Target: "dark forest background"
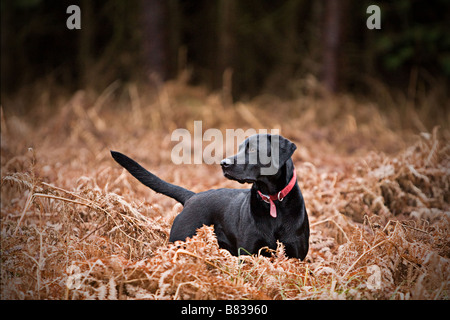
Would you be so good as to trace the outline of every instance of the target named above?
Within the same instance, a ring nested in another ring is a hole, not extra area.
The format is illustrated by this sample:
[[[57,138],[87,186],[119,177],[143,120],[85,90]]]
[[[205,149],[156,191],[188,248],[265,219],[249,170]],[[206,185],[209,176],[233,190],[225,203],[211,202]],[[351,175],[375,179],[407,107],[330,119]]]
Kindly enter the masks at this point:
[[[271,93],[287,99],[302,90],[301,80],[312,76],[331,92],[347,92],[358,95],[376,95],[375,87],[380,84],[416,98],[416,92],[426,92],[439,88],[440,101],[447,101],[448,81],[450,74],[450,0],[398,0],[394,1],[306,0],[192,0],[111,0],[105,1],[1,0],[1,85],[2,97],[17,94],[37,84],[61,88],[68,93],[85,88],[102,90],[117,79],[123,84],[132,81],[163,81],[177,78],[182,71],[188,71],[190,84],[206,86],[209,90],[220,90],[228,86],[234,101],[248,99],[264,93]],[[381,8],[381,30],[370,30],[366,28],[367,6],[375,4]],[[81,30],[66,29],[67,8],[71,3],[81,7]]]

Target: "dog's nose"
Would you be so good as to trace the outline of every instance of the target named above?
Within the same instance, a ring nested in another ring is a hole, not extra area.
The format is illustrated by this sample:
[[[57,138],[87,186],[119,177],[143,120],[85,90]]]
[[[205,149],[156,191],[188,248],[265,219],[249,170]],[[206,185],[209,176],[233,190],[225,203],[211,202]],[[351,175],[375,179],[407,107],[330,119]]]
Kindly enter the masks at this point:
[[[232,161],[228,158],[224,158],[226,159],[221,160],[220,165],[223,167],[227,167],[231,165],[232,163]]]

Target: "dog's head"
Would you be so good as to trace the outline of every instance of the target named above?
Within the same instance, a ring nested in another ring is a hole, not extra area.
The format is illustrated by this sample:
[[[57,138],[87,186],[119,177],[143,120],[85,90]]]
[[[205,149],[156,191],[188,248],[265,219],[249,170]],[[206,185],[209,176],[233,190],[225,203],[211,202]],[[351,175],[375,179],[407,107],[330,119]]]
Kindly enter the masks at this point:
[[[276,176],[279,170],[291,157],[293,153],[296,149],[296,145],[287,139],[279,135],[262,134],[258,134],[249,137],[239,146],[239,150],[237,154],[231,157],[223,159],[221,163],[224,175],[227,179],[235,180],[241,183],[254,183],[263,176]]]

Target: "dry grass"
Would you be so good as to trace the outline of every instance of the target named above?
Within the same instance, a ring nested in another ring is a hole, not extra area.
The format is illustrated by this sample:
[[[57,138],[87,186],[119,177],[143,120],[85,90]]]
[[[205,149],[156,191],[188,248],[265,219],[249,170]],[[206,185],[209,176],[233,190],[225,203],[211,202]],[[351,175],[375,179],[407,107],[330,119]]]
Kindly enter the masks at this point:
[[[219,96],[178,83],[166,83],[151,94],[133,84],[119,95],[113,85],[99,96],[81,92],[51,108],[46,103],[45,94],[37,103],[34,114],[25,118],[2,115],[1,165],[2,171],[1,232],[1,299],[448,299],[450,287],[450,148],[448,127],[441,127],[412,137],[398,130],[395,121],[379,112],[374,105],[355,102],[351,97],[320,98],[310,95],[291,101],[278,101],[273,98],[261,97],[251,102],[224,107]],[[164,179],[196,191],[220,187],[241,187],[235,183],[224,179],[218,166],[198,165],[173,165],[170,160],[172,130],[182,127],[192,130],[194,120],[203,120],[203,128],[280,128],[283,135],[293,140],[299,147],[293,158],[311,221],[311,247],[305,262],[286,258],[281,243],[270,259],[260,255],[235,257],[218,247],[213,228],[205,225],[191,240],[168,244],[168,235],[173,217],[183,209],[179,204],[142,186],[113,162],[109,155],[109,149],[116,149],[132,156]]]

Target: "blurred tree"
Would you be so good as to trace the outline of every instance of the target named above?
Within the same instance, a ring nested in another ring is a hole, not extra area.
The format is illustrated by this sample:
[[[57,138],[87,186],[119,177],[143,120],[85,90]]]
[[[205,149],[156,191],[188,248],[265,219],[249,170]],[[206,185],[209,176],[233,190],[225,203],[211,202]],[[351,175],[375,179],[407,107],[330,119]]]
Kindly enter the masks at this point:
[[[228,68],[232,69],[234,65],[234,51],[235,31],[233,28],[235,24],[235,13],[236,7],[235,0],[219,0],[217,8],[217,56],[214,81],[214,88],[222,88],[224,85],[223,77],[227,78],[224,74]]]
[[[149,73],[158,74],[161,80],[173,78],[182,67],[191,70],[191,83],[205,85],[214,90],[221,90],[236,99],[251,97],[266,92],[286,97],[299,92],[294,85],[310,74],[320,79],[330,91],[340,90],[366,94],[371,91],[368,78],[405,91],[423,82],[426,89],[440,84],[447,86],[450,75],[450,0],[396,0],[378,0],[377,4],[381,9],[381,30],[366,29],[366,9],[374,1],[325,0],[321,1],[303,0],[131,0],[127,1],[117,0],[1,0],[1,93],[11,93],[20,88],[45,80],[68,91],[89,87],[96,90],[102,90],[117,79],[124,81],[148,79]],[[82,30],[68,30],[65,23],[67,18],[66,9],[71,3],[81,7]]]
[[[386,2],[382,7],[384,29],[375,39],[374,46],[381,68],[384,74],[390,73],[395,74],[395,81],[400,80],[402,76],[409,78],[412,68],[418,68],[435,75],[440,74],[450,78],[450,2],[445,0],[425,1],[417,1],[399,0],[394,2]]]
[[[90,0],[81,0],[82,16],[82,29],[77,33],[79,34],[78,41],[78,66],[80,75],[79,76],[79,83],[80,87],[86,87],[90,85],[93,78],[91,72],[92,67],[93,63],[92,59],[93,59],[92,55],[94,36],[95,31],[94,28],[95,26],[93,2]]]
[[[325,0],[325,10],[324,19],[323,38],[324,42],[323,57],[323,65],[322,78],[325,86],[330,92],[334,93],[338,90],[338,86],[340,77],[340,67],[342,39],[342,23],[345,9],[343,0]]]
[[[144,69],[147,74],[157,74],[161,80],[168,80],[168,44],[168,14],[167,1],[163,0],[142,0],[141,4],[142,8],[142,28],[143,32],[142,43],[142,47],[144,55]]]
[[[12,65],[9,60],[9,55],[6,54],[7,50],[11,44],[12,41],[10,32],[11,28],[11,22],[10,22],[12,10],[11,9],[11,3],[8,1],[0,1],[1,8],[0,6],[1,17],[0,21],[1,25],[1,91],[6,92],[11,91],[15,84],[11,80]]]

